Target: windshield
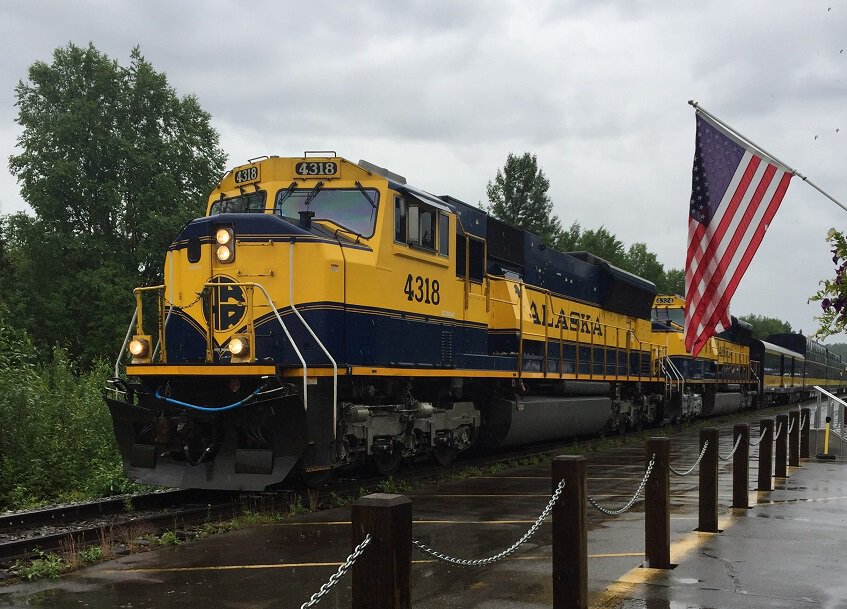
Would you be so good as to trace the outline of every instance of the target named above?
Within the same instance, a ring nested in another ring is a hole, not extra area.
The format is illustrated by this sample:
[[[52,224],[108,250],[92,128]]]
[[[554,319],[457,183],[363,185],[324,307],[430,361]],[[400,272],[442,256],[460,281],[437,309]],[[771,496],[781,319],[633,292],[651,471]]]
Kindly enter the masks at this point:
[[[672,308],[662,307],[653,309],[653,321],[663,323],[672,322],[680,327],[684,327],[684,318],[685,316],[684,309],[680,308]]]
[[[274,213],[281,216],[297,219],[300,211],[310,210],[315,214],[314,219],[329,221],[364,237],[373,237],[378,204],[379,194],[376,189],[327,189],[280,190],[276,197]],[[309,201],[308,207],[304,204]]]
[[[255,191],[257,192],[246,193],[236,196],[222,199],[214,202],[211,208],[209,215],[215,215],[223,213],[261,213],[265,210],[266,191]]]

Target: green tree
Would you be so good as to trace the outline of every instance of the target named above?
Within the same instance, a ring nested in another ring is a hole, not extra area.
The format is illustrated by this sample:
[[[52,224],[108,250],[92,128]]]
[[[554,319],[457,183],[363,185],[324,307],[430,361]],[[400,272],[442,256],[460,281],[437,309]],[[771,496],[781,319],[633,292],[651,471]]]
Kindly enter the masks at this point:
[[[685,292],[685,274],[683,269],[669,269],[664,271],[663,277],[657,285],[658,291],[663,294],[674,294],[684,296]]]
[[[536,156],[527,152],[519,157],[510,153],[502,170],[498,169],[495,179],[487,184],[487,192],[490,203],[488,211],[497,218],[514,226],[519,227],[540,235],[549,245],[555,245],[562,231],[560,220],[552,213],[553,203],[548,195],[549,181],[539,167]]]
[[[135,47],[125,68],[90,45],[86,49],[71,44],[54,50],[52,63],[36,62],[16,88],[21,153],[10,157],[10,169],[20,183],[22,196],[36,213],[34,218],[20,214],[8,220],[7,252],[18,288],[9,300],[14,314],[25,326],[45,354],[56,342],[90,362],[97,354],[114,354],[125,332],[133,306],[130,289],[136,285],[161,282],[164,251],[182,224],[203,213],[206,197],[222,172],[225,159],[209,117],[193,96],[178,97],[164,74],[155,70]]]
[[[754,338],[761,340],[765,339],[769,335],[779,333],[790,333],[792,330],[790,323],[778,319],[755,314],[751,314],[738,317],[750,324],[753,328],[753,334]]]
[[[663,282],[665,273],[663,265],[658,262],[656,255],[648,250],[646,244],[638,242],[631,245],[627,252],[624,268],[629,271],[656,284],[658,286]]]
[[[618,267],[625,268],[627,259],[624,244],[608,231],[605,227],[601,226],[599,229],[583,231],[576,246],[578,250],[587,251],[601,258]]]
[[[843,361],[847,361],[847,343],[835,343],[826,345],[828,349],[832,352],[837,354],[841,356]]]
[[[562,252],[576,251],[581,234],[581,227],[575,220],[568,229],[560,232],[556,241],[552,244],[555,249]]]
[[[5,300],[4,296],[7,295],[12,288],[12,276],[8,254],[8,250],[5,226],[7,222],[5,218],[0,215],[0,307],[4,304]]]
[[[843,233],[832,228],[827,233],[826,240],[830,243],[833,263],[835,267],[835,275],[833,279],[826,279],[821,281],[819,291],[810,297],[809,301],[819,301],[823,312],[818,319],[819,327],[814,335],[824,338],[847,330],[847,238]]]

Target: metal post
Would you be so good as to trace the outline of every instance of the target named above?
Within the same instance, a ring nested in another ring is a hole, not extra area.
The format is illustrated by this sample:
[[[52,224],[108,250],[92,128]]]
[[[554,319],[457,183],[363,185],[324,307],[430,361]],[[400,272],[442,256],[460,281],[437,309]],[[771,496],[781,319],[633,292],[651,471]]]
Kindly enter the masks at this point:
[[[761,439],[758,445],[759,449],[758,470],[758,491],[772,491],[772,479],[771,479],[773,463],[773,441],[774,421],[771,419],[762,419],[760,422],[760,434]],[[765,436],[761,437],[762,432]]]
[[[410,609],[410,575],[412,540],[412,503],[410,499],[401,495],[379,493],[362,497],[352,505],[352,537],[353,547],[357,546],[369,532],[372,539],[365,551],[353,566],[352,575],[352,609]]]
[[[799,448],[800,434],[799,425],[800,414],[798,410],[789,411],[789,426],[791,429],[788,440],[788,465],[794,467],[799,467]]]
[[[553,492],[557,488],[560,481],[565,479],[565,487],[552,511],[552,539],[553,605],[554,609],[584,609],[588,607],[587,598],[587,507],[586,461],[583,456],[558,456],[552,460],[552,478]]]
[[[732,508],[749,509],[749,445],[750,429],[749,424],[736,424],[733,429],[733,445],[740,435],[740,440],[733,458],[733,493]]]
[[[670,445],[670,438],[654,437],[647,440],[645,446],[645,463],[648,463],[655,453],[655,461],[652,473],[646,484],[645,495],[645,567],[661,569],[671,569],[670,556],[670,481],[669,477]]]
[[[699,446],[701,452],[704,445],[709,442],[699,466],[699,525],[697,530],[703,532],[718,532],[718,455],[719,433],[717,428],[703,428],[700,432],[700,439]]]
[[[802,423],[800,433],[800,458],[810,458],[810,442],[811,412],[810,408],[804,408],[799,411],[801,412],[800,421]]]
[[[787,454],[788,418],[788,414],[781,414],[776,416],[776,429],[779,430],[779,435],[775,439],[775,449],[774,472],[774,477],[787,478],[787,472],[786,468]]]

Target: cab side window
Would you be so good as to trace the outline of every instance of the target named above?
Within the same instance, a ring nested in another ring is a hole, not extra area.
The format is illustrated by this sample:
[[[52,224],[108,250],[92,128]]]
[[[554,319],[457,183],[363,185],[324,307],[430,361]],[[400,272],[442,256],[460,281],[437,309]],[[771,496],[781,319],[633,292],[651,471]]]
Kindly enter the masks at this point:
[[[405,200],[401,197],[395,195],[394,204],[394,214],[395,236],[395,241],[401,243],[407,244],[407,210]]]
[[[394,207],[394,238],[395,242],[431,252],[444,256],[449,256],[449,249],[450,237],[449,228],[450,224],[449,215],[442,211],[416,200],[409,200],[396,195]]]
[[[439,244],[438,251],[441,256],[449,256],[449,245],[450,241],[449,226],[449,216],[440,212],[439,217],[439,224],[438,228]]]

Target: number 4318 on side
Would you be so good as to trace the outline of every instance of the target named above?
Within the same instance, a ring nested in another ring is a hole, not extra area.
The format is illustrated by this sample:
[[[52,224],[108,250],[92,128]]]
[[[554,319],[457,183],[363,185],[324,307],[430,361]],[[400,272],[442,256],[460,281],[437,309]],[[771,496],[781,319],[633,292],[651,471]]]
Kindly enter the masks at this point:
[[[407,296],[407,300],[421,302],[428,304],[438,305],[440,302],[439,284],[438,280],[420,276],[414,276],[410,273],[407,277],[404,288],[404,292]]]

